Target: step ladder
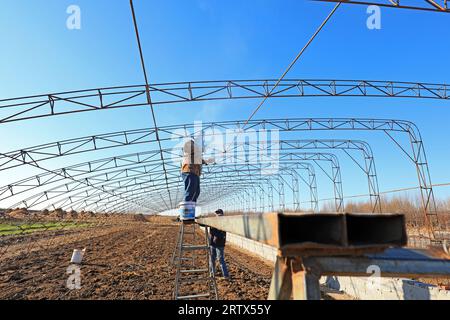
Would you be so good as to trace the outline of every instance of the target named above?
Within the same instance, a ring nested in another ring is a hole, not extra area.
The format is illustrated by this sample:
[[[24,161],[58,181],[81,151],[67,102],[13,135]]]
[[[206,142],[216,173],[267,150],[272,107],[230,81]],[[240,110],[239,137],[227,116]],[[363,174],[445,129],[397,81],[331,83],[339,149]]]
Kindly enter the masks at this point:
[[[211,300],[218,299],[217,287],[212,265],[208,234],[208,228],[205,226],[205,235],[203,241],[198,241],[196,236],[197,228],[195,221],[181,221],[176,247],[172,256],[172,265],[176,265],[176,272],[175,285],[173,297],[176,300],[207,299]],[[198,242],[204,242],[201,244]]]

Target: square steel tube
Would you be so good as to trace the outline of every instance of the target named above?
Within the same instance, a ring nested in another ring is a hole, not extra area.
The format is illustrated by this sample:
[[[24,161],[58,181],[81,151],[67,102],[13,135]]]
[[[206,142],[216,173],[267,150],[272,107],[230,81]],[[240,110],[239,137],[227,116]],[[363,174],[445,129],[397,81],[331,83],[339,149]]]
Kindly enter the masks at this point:
[[[305,249],[356,248],[402,246],[406,245],[407,239],[404,214],[372,214],[308,213],[295,213],[291,214],[277,213],[266,213],[258,214],[206,217],[197,219],[197,223],[208,226],[273,246],[279,249],[284,249],[291,251],[297,249]]]
[[[403,214],[360,214],[350,213],[346,215],[346,222],[348,245],[351,246],[390,245],[397,246],[403,246],[407,244],[407,237],[405,223],[405,218]]]
[[[200,218],[196,221],[201,225],[205,225],[260,242],[279,248],[297,246],[343,246],[347,245],[345,223],[345,216],[342,214],[298,214],[266,213],[264,214],[236,215],[232,216],[210,217]]]

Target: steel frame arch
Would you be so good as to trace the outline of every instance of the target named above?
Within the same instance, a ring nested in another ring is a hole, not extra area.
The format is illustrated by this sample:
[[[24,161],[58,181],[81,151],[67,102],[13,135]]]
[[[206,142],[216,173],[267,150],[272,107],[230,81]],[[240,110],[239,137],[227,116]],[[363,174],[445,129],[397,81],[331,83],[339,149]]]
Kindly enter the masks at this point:
[[[273,202],[273,201],[272,200],[272,202]],[[103,210],[103,209],[102,208],[102,210]]]
[[[114,147],[112,146],[102,148],[98,146],[99,141],[105,140],[117,146],[149,142],[143,139],[147,139],[155,131],[152,129],[148,130],[142,129],[88,137],[67,140],[29,148],[32,150],[19,150],[8,153],[8,159],[6,164],[11,162],[10,158],[16,159],[21,165],[35,163],[64,155],[104,149]],[[426,158],[423,148],[423,144],[419,132],[413,123],[407,121],[389,120],[363,119],[306,119],[305,121],[314,124],[320,122],[319,126],[324,126],[320,129],[340,130],[339,126],[333,126],[333,120],[339,123],[346,122],[352,126],[360,123],[359,127],[353,129],[366,130],[382,130],[392,139],[388,132],[392,130],[407,132],[410,138],[413,150],[413,158],[403,149],[402,149],[407,155],[416,165],[418,171],[419,185],[421,187],[423,202],[423,206],[427,211],[430,204],[434,206],[434,197],[431,186]],[[58,152],[51,157],[47,157],[43,159],[36,159],[31,155],[36,154],[49,154],[49,149],[57,148]],[[275,127],[280,128],[279,124],[281,120],[264,120],[260,123],[269,125],[275,122]],[[189,125],[169,127],[172,129],[161,128],[161,132],[183,128],[187,128]],[[80,146],[85,146],[91,142],[93,146],[85,151],[73,151],[79,150]],[[215,125],[222,127],[225,125],[230,125],[230,122],[208,124],[208,128]],[[63,145],[70,145],[70,151],[66,152],[61,152]],[[137,133],[141,136],[131,140],[129,136]],[[297,122],[301,119],[284,120],[293,123]],[[119,137],[124,140],[112,141],[113,137]],[[397,141],[393,139],[396,144],[400,146]],[[312,126],[309,130],[314,130]],[[287,132],[291,128],[286,128]],[[77,143],[75,147],[71,145]],[[255,121],[250,122],[254,125]]]
[[[115,156],[77,164],[71,166],[53,170],[54,174],[47,172],[14,182],[0,188],[0,201],[5,200],[36,188],[42,187],[49,184],[65,180],[67,175],[77,179],[83,175],[103,170],[121,168],[134,164],[150,164],[152,159],[156,163],[160,163],[160,159],[156,157],[160,151],[150,151]],[[362,171],[366,173],[368,177],[369,193],[372,201],[374,201],[373,210],[374,212],[379,205],[379,195],[377,178],[373,153],[370,147],[366,142],[359,140],[325,139],[291,140],[276,141],[282,146],[278,150],[305,149],[338,149],[343,150]],[[365,168],[346,151],[346,149],[359,149],[363,154]],[[258,147],[255,142],[246,142]],[[169,148],[162,151],[169,153]],[[15,191],[15,189],[20,189],[20,191]],[[381,212],[381,207],[377,211]]]
[[[324,97],[390,97],[432,99],[449,99],[448,84],[439,84],[412,82],[369,80],[310,79],[285,79],[280,82],[276,91],[270,93],[270,89],[278,81],[275,79],[255,79],[251,80],[223,80],[168,83],[145,85],[134,85],[80,90],[4,99],[0,100],[0,124],[9,122],[20,121],[52,116],[84,112],[144,106],[148,106],[147,93],[151,93],[152,105],[164,105],[172,103],[209,101],[229,99],[272,98]],[[63,102],[67,104],[64,108],[58,105]],[[42,114],[37,112],[43,110]]]
[[[440,228],[436,207],[429,169],[420,133],[415,124],[409,121],[400,120],[343,118],[294,118],[292,119],[276,119],[252,120],[248,123],[251,128],[271,128],[289,131],[314,130],[361,130],[380,131],[386,133],[401,149],[411,160],[415,164],[418,177],[421,194],[422,205],[425,216],[434,238],[434,227]],[[388,133],[393,131],[407,133],[410,140],[412,151],[412,156]],[[203,131],[209,128],[223,128],[238,129],[243,127],[245,121],[228,121],[224,122],[209,123]],[[162,128],[160,132],[169,131],[180,127],[180,126],[167,126]],[[190,123],[182,126],[186,130],[195,128]],[[23,156],[21,152],[17,157]]]
[[[161,165],[158,160],[155,164],[146,164],[138,154],[131,154],[140,160],[138,166],[124,168],[117,170],[110,171],[89,177],[83,177],[82,180],[86,183],[80,183],[75,181],[67,183],[64,183],[51,189],[48,189],[38,194],[27,198],[10,206],[11,208],[23,205],[30,208],[40,203],[35,203],[43,198],[48,200],[51,193],[64,194],[70,192],[79,190],[79,186],[89,189],[90,184],[96,186],[95,182],[108,182],[112,180],[116,180],[120,174],[125,175],[125,177],[120,177],[125,180],[138,178],[158,171]],[[172,171],[178,172],[170,175],[177,181],[179,181],[179,165],[171,165]],[[304,159],[307,160],[314,156],[313,154],[308,154],[304,153]],[[110,158],[106,158],[105,163],[111,162]],[[61,171],[68,172],[64,167]],[[90,172],[96,172],[91,167]],[[107,185],[101,185],[102,190]],[[82,194],[88,190],[81,190]],[[38,198],[36,200],[30,201],[35,198]],[[104,176],[106,177],[104,179],[100,178]],[[302,159],[297,155],[298,159]],[[101,170],[104,166],[100,166]],[[87,183],[89,186],[85,187]],[[115,166],[111,167],[115,169]],[[75,185],[72,188],[71,185]],[[134,172],[138,173],[133,174]]]
[[[299,160],[302,160],[304,158],[300,159],[299,157],[298,159],[293,159],[293,160],[299,161]],[[341,192],[338,192],[338,194],[341,194]],[[336,185],[338,185],[337,182]],[[141,187],[141,185],[138,186]],[[330,177],[330,176],[329,176]],[[330,178],[331,179],[331,178]],[[336,187],[337,188],[337,187]],[[156,191],[157,191],[157,190]]]
[[[266,184],[271,184],[272,179],[266,177],[260,176],[255,178],[254,176],[250,177],[250,181],[255,181],[255,183],[243,184],[242,182],[246,180],[241,180],[238,185],[234,185],[233,188],[238,188],[232,192],[242,190],[242,186],[248,186],[252,187],[253,191],[256,192],[256,186],[263,192],[260,192],[260,198],[262,199],[265,191],[261,184],[265,183]],[[220,199],[215,198],[212,202],[207,203],[206,206],[211,206],[220,201],[229,194],[225,195],[223,193],[223,184],[218,183],[220,184],[214,185],[214,188],[219,188],[220,192]],[[286,169],[286,171],[292,172],[292,176],[296,175],[301,176],[296,170],[292,169]],[[255,212],[257,212],[257,199],[253,196],[254,207],[253,207]],[[259,200],[261,205],[262,204],[261,208],[261,212],[263,212],[265,207],[264,208],[263,200]],[[313,166],[307,163],[307,167],[311,167],[313,170]],[[283,179],[281,174],[277,179],[278,180]],[[208,188],[208,192],[211,192],[211,188]],[[199,202],[201,206],[203,207],[203,203]],[[306,171],[311,172],[310,169]],[[249,211],[251,211],[250,209],[246,209]],[[245,212],[245,210],[241,211]],[[213,192],[214,195],[214,191]]]
[[[235,171],[230,171],[230,177],[233,177],[233,173],[235,176]],[[145,193],[147,192],[141,190],[142,189],[137,189],[140,190],[140,195],[142,193],[146,194]],[[218,178],[223,178],[223,175],[217,175]],[[108,204],[110,204],[110,202],[108,200],[104,201]],[[260,170],[259,167],[258,170]],[[154,189],[153,191],[155,191]]]
[[[265,194],[265,190],[261,186],[262,183],[269,184],[271,183],[271,179],[269,177],[259,176],[243,176],[237,185],[235,184],[232,185],[232,189],[237,187],[240,191],[242,186],[247,186],[254,187],[255,185],[261,188]],[[214,183],[209,182],[207,190],[205,193],[209,195],[211,194],[216,195],[215,190],[220,190],[220,197],[224,197],[223,191],[225,186],[229,189],[229,185],[224,184],[217,181],[212,182]],[[304,170],[309,167],[303,165],[305,164],[301,164]],[[203,202],[200,198],[199,204],[202,204]],[[230,175],[226,177],[234,177],[230,173]],[[280,179],[278,175],[276,175],[276,179]],[[285,170],[294,171],[289,168]],[[127,206],[127,204],[124,205]]]
[[[239,185],[234,185],[232,186],[233,190],[232,192],[243,190],[247,187],[255,187],[255,185],[261,188],[260,184],[265,183],[269,185],[271,185],[271,179],[267,177],[259,176],[255,177],[249,176],[247,176],[248,181],[246,180],[241,180],[241,182],[244,181],[244,183],[240,183]],[[210,188],[207,189],[207,193],[216,195],[215,191],[218,190],[221,198],[225,197],[225,196],[230,194],[230,192],[224,194],[223,191],[223,186],[225,185],[215,182],[212,189]],[[128,210],[129,207],[130,209],[130,204],[126,203],[125,202],[122,208],[126,208],[124,209],[120,209],[123,210]],[[116,212],[116,210],[112,210],[108,212]],[[201,204],[202,202],[203,201],[198,202]],[[279,179],[277,175],[277,180]],[[230,177],[232,177],[231,174]]]
[[[128,192],[133,192],[137,190],[141,187],[142,187],[144,183],[138,183],[140,184],[135,183],[137,184],[132,184],[125,187],[135,187],[135,189],[129,190],[126,191]],[[178,189],[179,185],[178,181],[173,181],[175,182],[170,183],[176,187],[173,189]],[[87,197],[80,197],[80,199],[75,203],[79,203],[81,202],[86,201]],[[99,196],[101,200],[100,195],[102,194],[92,194],[94,195],[90,195],[90,197],[95,197]],[[71,203],[62,205],[63,208],[67,205],[74,205],[74,202],[69,202]],[[162,190],[161,188],[159,189],[153,189],[152,191],[158,192],[158,191]],[[156,211],[160,211],[162,209],[153,209]],[[67,198],[60,200],[63,201],[67,201]],[[141,192],[146,194],[149,192],[147,191],[143,192]],[[77,210],[80,208],[73,208],[71,209]],[[108,203],[112,202],[108,198]],[[179,177],[179,174],[177,174],[177,177]],[[76,196],[72,196],[73,199]],[[151,186],[149,187],[153,187],[155,186]]]
[[[336,158],[334,154],[322,154],[318,156],[315,155],[318,161],[323,160],[330,162],[332,166],[337,166],[338,170],[340,170],[339,163]],[[158,189],[146,190],[142,189],[143,185],[142,184],[138,184],[135,189],[124,191],[127,192],[132,192],[138,190],[138,194],[148,194],[148,192],[157,192],[162,189]],[[339,204],[341,204],[342,192],[341,190],[342,184],[338,179],[337,183],[332,180],[334,186],[335,192],[339,198],[337,200]],[[213,174],[215,175],[214,178],[220,178],[224,177],[220,174],[226,171],[221,172],[213,172],[208,174],[208,178]],[[99,194],[93,195],[93,197],[99,196],[99,199],[111,205],[111,200],[108,198],[101,198]],[[236,176],[236,170],[230,170],[225,172],[230,173],[230,177]],[[302,161],[302,159],[293,159],[288,163],[294,163],[295,166],[295,161]],[[261,167],[257,165],[252,166],[258,169],[254,170],[261,170]],[[84,196],[79,202],[86,201]],[[228,167],[231,165],[225,165],[221,167]],[[205,184],[205,179],[203,179],[203,185]],[[180,185],[172,183],[177,187]],[[93,202],[98,204],[99,200]],[[249,165],[240,165],[246,167]],[[78,211],[78,208],[73,209]],[[208,183],[207,179],[206,183]],[[94,209],[95,211],[98,209]],[[244,170],[241,171],[244,172]]]
[[[29,148],[32,150],[21,150],[10,152],[7,156],[16,159],[22,164],[36,163],[45,159],[46,160],[64,155],[103,149],[98,147],[99,141],[106,140],[110,143],[112,142],[111,138],[119,136],[125,140],[114,141],[115,146],[121,146],[139,143],[145,143],[144,139],[151,135],[154,129],[144,130],[135,130],[96,136],[92,136],[85,138],[67,140]],[[417,144],[417,150],[418,158],[414,158],[413,162],[419,163],[418,170],[422,173],[418,175],[419,177],[419,184],[427,190],[427,201],[423,204],[424,208],[428,208],[431,196],[427,181],[427,173],[422,171],[428,171],[426,163],[420,161],[420,155],[426,156],[422,151],[423,147],[421,140],[417,140],[415,137],[418,130],[413,128],[413,135],[409,129],[408,131],[411,141],[416,141],[413,146]],[[35,159],[31,154],[43,154],[48,155],[48,148],[54,148],[57,147],[58,152],[51,157],[47,157],[43,159]],[[386,125],[397,126],[405,125],[411,128],[413,124],[408,122],[391,120],[383,120],[388,122]],[[79,149],[80,145],[84,146],[92,141],[92,148],[87,149],[87,151],[73,151]],[[67,145],[72,146],[73,143],[77,143],[77,146],[70,148],[68,152],[61,152],[62,146]],[[382,120],[351,119],[359,122],[376,121],[378,122]],[[137,138],[130,140],[129,136],[138,133],[141,135]],[[181,127],[186,128],[186,125],[180,126],[172,127],[173,130],[178,129]],[[369,187],[376,185],[373,183],[369,183]],[[384,131],[392,138],[385,129]],[[160,129],[163,132],[168,130]],[[12,162],[9,159],[6,163]],[[109,148],[114,146],[104,147]],[[415,155],[417,153],[413,151]]]
[[[289,119],[271,119],[244,121],[227,121],[207,124],[207,128],[201,130],[204,131],[215,126],[219,128],[241,130],[244,126],[246,130],[258,128],[265,130],[272,129],[283,131],[312,131],[316,130],[323,131],[329,130],[346,131],[352,130],[359,131],[379,131],[385,133],[415,165],[419,183],[423,211],[427,223],[431,238],[436,238],[436,231],[442,231],[437,212],[436,204],[426,155],[422,138],[419,129],[413,122],[405,120],[381,119],[349,118],[291,118]],[[389,133],[392,132],[399,132],[406,133],[409,139],[411,147],[411,154]],[[185,129],[195,129],[194,125],[185,124]],[[171,130],[169,125],[165,130]]]
[[[373,162],[365,167],[375,168],[373,161],[373,156],[369,146],[362,141],[354,140],[319,140],[280,140],[281,146],[280,150],[291,149],[310,148],[317,149],[321,148],[350,149],[356,148],[362,150],[366,161],[369,158]],[[98,167],[104,168],[105,164],[112,162],[114,163],[113,169],[119,167],[117,163],[119,159],[128,164],[128,160],[126,155],[124,156],[117,156],[109,158],[97,160],[75,165],[70,167],[55,170],[66,174],[70,174],[70,169],[74,167],[74,173],[82,172],[83,173],[95,171],[95,167],[93,170],[93,163]],[[371,191],[370,187],[371,185],[370,178],[376,177],[376,173],[370,176],[370,171],[365,171],[357,161],[347,153],[351,159],[368,175],[369,181],[369,194],[374,195]],[[45,185],[42,181],[44,177],[50,173],[46,173],[30,178],[37,181],[39,187]],[[129,156],[135,157],[137,162],[142,163],[146,162],[141,157],[141,153],[136,153]],[[0,189],[0,194],[5,193],[7,189],[12,192],[14,183]],[[149,151],[142,153],[142,155],[146,155],[150,154],[149,158],[155,156],[156,152],[154,151]],[[65,187],[64,193],[70,190],[68,186],[71,183],[61,185]],[[30,179],[25,179],[25,184],[30,185]],[[51,182],[55,181],[54,177],[46,179]],[[28,206],[26,203],[30,198],[26,198],[24,204]],[[82,169],[79,168],[87,165],[88,168]],[[77,177],[77,175],[71,174],[72,177]],[[17,206],[21,204],[17,203],[12,206]],[[8,197],[0,199],[1,200],[8,198]],[[293,143],[296,146],[292,147]],[[64,181],[64,178],[59,179]],[[75,180],[72,184],[77,182]],[[375,185],[377,190],[377,185]]]
[[[373,152],[370,146],[367,142],[359,140],[329,139],[306,139],[304,140],[278,140],[273,143],[269,143],[270,146],[280,144],[281,146],[278,150],[288,150],[295,149],[293,150],[316,149],[337,149],[341,150],[367,175],[368,181],[369,195],[372,208],[372,212],[382,212],[379,191],[378,182]],[[365,169],[348,151],[348,150],[356,149],[362,152],[364,160]],[[257,150],[260,150],[260,146],[251,142],[244,142],[244,145],[256,145]],[[228,152],[233,151],[231,148]],[[234,147],[239,148],[239,145]]]
[[[295,161],[300,161],[298,162],[294,162],[294,168],[281,168],[282,171],[290,170],[292,172],[291,176],[297,178],[297,183],[299,178],[303,183],[309,187],[310,191],[311,204],[311,208],[315,207],[317,208],[318,206],[317,187],[314,167],[309,163],[303,162],[299,162],[303,160],[289,159]],[[301,176],[296,170],[305,169],[309,173],[309,177],[313,176],[313,178],[308,181]],[[293,192],[294,193],[295,188],[293,183],[293,185],[286,183]],[[279,180],[284,180],[283,175],[279,175]],[[235,166],[242,166],[242,164],[238,164]],[[291,165],[290,160],[288,165]],[[293,194],[294,199],[295,199],[295,195]],[[260,168],[255,170],[261,170]],[[243,169],[242,172],[246,172]],[[302,168],[299,167],[300,164]],[[276,190],[279,192],[281,190]],[[298,183],[297,186],[298,188]]]
[[[373,153],[370,147],[366,142],[358,140],[326,139],[310,139],[308,140],[283,140],[277,141],[281,146],[278,150],[305,149],[339,149],[344,151],[368,177],[368,182],[370,199],[372,203],[373,212],[377,211],[381,212],[376,172]],[[21,180],[20,183],[30,186],[33,181],[37,182],[36,187],[42,187],[48,183],[42,182],[44,179],[52,183],[66,179],[60,174],[69,175],[74,179],[81,175],[94,172],[98,168],[104,169],[108,163],[113,163],[112,168],[119,168],[118,161],[130,165],[129,157],[137,158],[133,162],[140,163],[146,163],[148,159],[155,157],[160,151],[147,151],[142,153],[136,153],[111,157],[83,163],[64,168],[56,169],[57,174],[54,176],[47,172],[33,177]],[[357,149],[362,151],[365,162],[365,170],[355,158],[350,155],[346,149]],[[0,188],[0,196],[8,191],[12,194],[2,198],[0,198],[0,201],[19,194],[21,194],[13,191],[13,189],[17,184],[16,182]],[[71,191],[69,184],[77,184],[75,180],[71,183],[67,183],[60,185],[65,187],[64,193]],[[21,201],[27,208],[30,197]],[[125,169],[106,173],[111,174],[119,172],[128,172]],[[155,168],[161,165],[160,159],[156,158],[156,163]],[[260,148],[255,142],[245,142],[245,144],[253,144]],[[13,208],[22,204],[20,203],[14,203]],[[34,187],[27,189],[21,191],[26,192]],[[47,192],[57,192],[52,189]],[[146,174],[152,171],[145,170]],[[48,197],[45,191],[43,196]],[[55,176],[61,178],[55,180]],[[45,177],[51,175],[50,179]],[[167,149],[163,152],[170,152]],[[33,201],[30,206],[34,205]],[[89,186],[84,187],[89,188]]]

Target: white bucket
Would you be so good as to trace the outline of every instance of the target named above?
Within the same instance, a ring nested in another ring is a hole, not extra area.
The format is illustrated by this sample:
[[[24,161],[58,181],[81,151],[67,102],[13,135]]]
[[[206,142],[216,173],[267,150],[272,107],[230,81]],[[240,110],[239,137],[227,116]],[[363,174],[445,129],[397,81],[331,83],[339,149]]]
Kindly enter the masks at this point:
[[[187,220],[194,220],[195,218],[195,211],[196,203],[194,202],[181,202],[180,205],[179,210],[180,220],[184,221]]]
[[[71,263],[77,264],[81,264],[84,254],[86,250],[86,248],[82,249],[84,250],[74,249],[71,259]]]

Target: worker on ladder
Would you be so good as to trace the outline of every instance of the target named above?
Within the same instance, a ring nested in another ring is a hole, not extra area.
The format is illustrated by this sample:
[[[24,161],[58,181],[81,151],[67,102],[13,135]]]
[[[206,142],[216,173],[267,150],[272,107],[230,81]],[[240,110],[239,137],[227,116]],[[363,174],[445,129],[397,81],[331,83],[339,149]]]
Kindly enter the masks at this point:
[[[227,280],[230,280],[228,269],[225,261],[225,257],[224,252],[226,240],[226,232],[210,227],[210,232],[209,239],[210,243],[211,252],[212,268],[215,275],[216,266],[216,261],[218,255],[223,277]],[[223,216],[224,214],[223,209],[219,209],[214,212],[218,216]]]
[[[183,152],[183,159],[181,167],[181,172],[185,190],[184,199],[185,202],[197,202],[200,192],[200,179],[202,167],[203,164],[207,165],[215,162],[214,161],[213,157],[205,161],[202,157],[202,149],[197,145],[192,138],[184,143]]]
[[[172,257],[172,263],[176,265],[176,273],[174,294],[173,296],[175,300],[188,299],[193,299],[208,298],[218,299],[218,293],[211,260],[211,253],[207,228],[204,234],[204,244],[200,245],[195,241],[196,237],[195,209],[197,200],[200,193],[200,178],[202,166],[204,164],[214,163],[214,158],[204,161],[202,155],[202,150],[192,138],[184,143],[183,148],[183,160],[181,166],[181,174],[184,184],[184,201],[180,203],[179,220],[181,222],[176,248]],[[203,293],[204,285],[201,292],[192,292],[193,288],[189,285],[197,281],[206,282],[207,286],[207,291]],[[200,260],[204,262],[203,258],[198,260],[196,252],[203,251],[207,256],[207,268],[202,267],[203,263],[197,264]],[[184,239],[187,234],[191,235],[190,239]],[[190,227],[190,231],[185,230]],[[183,287],[183,283],[188,285]],[[185,261],[189,261],[188,265]]]

